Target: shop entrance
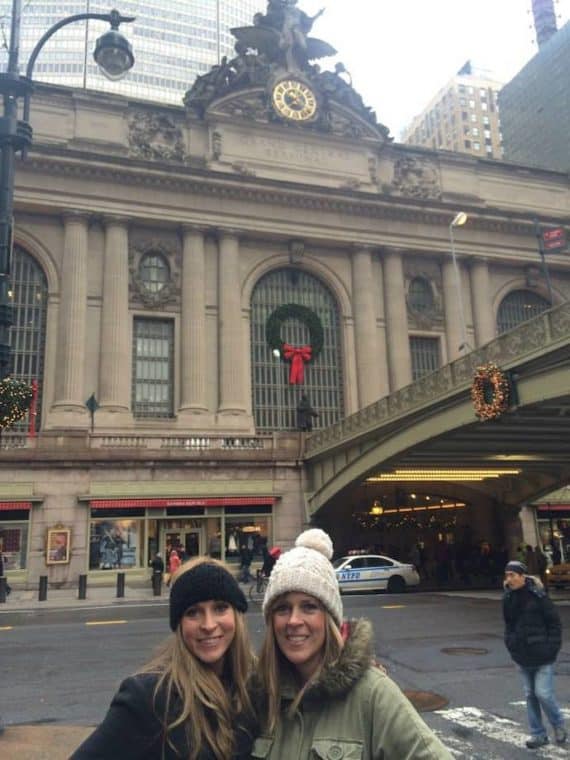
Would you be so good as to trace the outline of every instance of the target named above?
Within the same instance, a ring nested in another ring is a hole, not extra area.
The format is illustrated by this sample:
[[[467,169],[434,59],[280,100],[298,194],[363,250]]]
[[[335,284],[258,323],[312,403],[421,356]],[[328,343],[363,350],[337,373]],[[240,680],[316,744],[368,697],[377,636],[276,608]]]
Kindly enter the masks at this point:
[[[183,527],[175,531],[169,530],[165,531],[164,538],[165,549],[163,549],[166,557],[173,548],[184,553],[186,559],[193,557],[198,556],[204,552],[202,544],[202,528],[187,528]]]

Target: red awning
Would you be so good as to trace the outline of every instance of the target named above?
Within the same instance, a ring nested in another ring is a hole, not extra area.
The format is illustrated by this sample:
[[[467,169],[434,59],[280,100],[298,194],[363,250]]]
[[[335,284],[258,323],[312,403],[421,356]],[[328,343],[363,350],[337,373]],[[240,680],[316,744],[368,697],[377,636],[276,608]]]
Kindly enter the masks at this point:
[[[538,512],[547,512],[570,511],[570,504],[558,504],[546,505],[542,504],[538,506]]]
[[[127,499],[103,499],[91,500],[90,504],[93,509],[124,509],[182,507],[205,507],[273,505],[276,501],[274,497],[259,497],[224,497],[202,498],[167,498],[139,499],[135,498]]]
[[[17,510],[30,510],[32,507],[32,503],[28,501],[19,502],[9,501],[0,502],[0,511]]]

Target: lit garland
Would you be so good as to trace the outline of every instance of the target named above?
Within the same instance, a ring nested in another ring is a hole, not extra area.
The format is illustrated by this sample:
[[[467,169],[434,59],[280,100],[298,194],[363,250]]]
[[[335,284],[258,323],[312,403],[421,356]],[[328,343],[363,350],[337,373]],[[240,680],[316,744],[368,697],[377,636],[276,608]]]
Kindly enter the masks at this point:
[[[510,386],[508,378],[495,363],[490,362],[477,368],[471,388],[471,396],[476,415],[483,421],[496,419],[508,409],[510,401]]]
[[[32,387],[24,383],[8,377],[0,381],[0,431],[11,427],[25,416],[29,409],[32,401],[33,393]]]

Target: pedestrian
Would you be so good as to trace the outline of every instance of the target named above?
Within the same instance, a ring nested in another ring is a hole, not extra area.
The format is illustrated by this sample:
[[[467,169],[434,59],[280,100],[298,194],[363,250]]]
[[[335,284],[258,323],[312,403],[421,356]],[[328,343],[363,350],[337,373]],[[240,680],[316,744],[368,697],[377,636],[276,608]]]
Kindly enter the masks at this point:
[[[308,760],[312,758],[365,758],[369,760],[451,760],[451,755],[426,725],[395,683],[373,662],[371,625],[366,619],[343,625],[343,609],[337,578],[331,563],[333,548],[330,537],[321,529],[310,529],[299,536],[293,549],[282,554],[271,574],[263,603],[266,631],[258,666],[258,688],[253,690],[254,705],[261,721],[261,734],[254,744],[253,756],[274,760]]]
[[[2,549],[0,546],[0,578],[4,578],[5,578],[5,591],[6,595],[9,595],[11,592],[11,588],[5,576],[5,561]]]
[[[554,692],[554,664],[561,646],[561,621],[555,606],[546,594],[540,581],[528,575],[526,566],[518,560],[511,560],[505,567],[503,610],[505,625],[505,643],[514,662],[518,665],[523,680],[531,738],[525,742],[528,749],[536,749],[549,743],[541,713],[542,709],[553,728],[556,743],[565,743],[567,738],[563,717]]]
[[[171,585],[173,581],[173,577],[180,567],[182,563],[179,554],[175,548],[173,548],[170,553],[169,557],[168,568],[168,573],[167,586]]]
[[[160,576],[160,580],[159,589],[161,585],[165,568],[164,562],[160,553],[156,552],[153,558],[150,563],[152,569],[152,573],[151,580],[152,586],[154,589],[155,576]]]
[[[547,586],[548,577],[547,570],[548,566],[548,562],[547,558],[545,554],[537,544],[534,550],[537,566],[537,572],[544,587],[548,593],[548,584]]]
[[[233,575],[221,561],[205,557],[189,560],[174,579],[169,604],[169,620],[172,633],[156,656],[136,674],[123,681],[102,723],[72,755],[72,760],[171,760],[178,757],[190,760],[249,759],[256,725],[246,685],[253,663],[244,616],[248,604]]]

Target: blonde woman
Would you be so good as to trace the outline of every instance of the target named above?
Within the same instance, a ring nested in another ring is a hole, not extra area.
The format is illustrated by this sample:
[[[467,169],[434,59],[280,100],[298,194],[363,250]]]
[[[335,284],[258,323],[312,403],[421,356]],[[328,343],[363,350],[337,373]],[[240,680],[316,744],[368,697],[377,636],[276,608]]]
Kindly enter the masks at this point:
[[[267,628],[258,666],[259,690],[255,697],[262,721],[262,731],[251,752],[254,758],[307,760],[314,758],[341,758],[357,760],[451,760],[451,755],[425,724],[395,683],[373,663],[371,625],[362,619],[350,625],[342,623],[343,609],[335,573],[330,561],[334,550],[329,536],[321,530],[312,529],[298,536],[295,548],[283,554],[272,571],[263,604]]]
[[[173,579],[170,601],[170,626],[172,633],[157,656],[135,675],[123,681],[103,722],[72,756],[72,760],[170,760],[176,758],[187,760],[228,760],[232,758],[249,758],[255,722],[246,686],[252,667],[252,658],[244,617],[248,604],[234,577],[222,562],[208,558],[196,558],[184,564]]]

